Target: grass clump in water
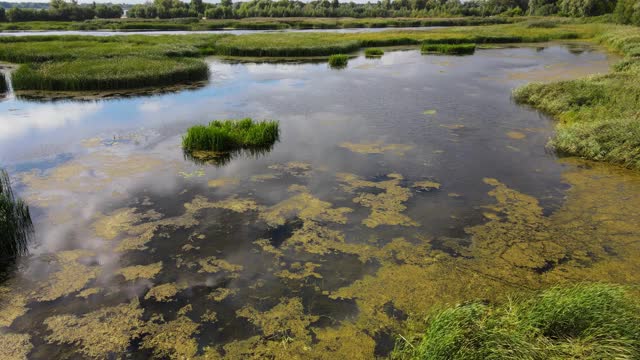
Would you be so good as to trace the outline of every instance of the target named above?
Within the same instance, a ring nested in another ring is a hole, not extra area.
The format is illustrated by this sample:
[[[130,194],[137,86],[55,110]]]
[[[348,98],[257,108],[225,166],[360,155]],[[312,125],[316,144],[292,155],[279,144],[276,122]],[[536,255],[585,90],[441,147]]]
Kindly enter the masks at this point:
[[[270,148],[279,138],[279,123],[276,121],[254,121],[250,118],[246,118],[241,120],[226,120],[222,121],[216,120],[207,125],[197,125],[188,129],[187,134],[183,136],[182,143],[183,149],[188,152],[199,151],[226,152],[245,149],[255,149]]]
[[[384,52],[382,49],[378,48],[369,48],[365,49],[365,56],[368,57],[373,57],[373,58],[382,56],[383,54],[384,56]]]
[[[33,231],[33,227],[28,206],[20,199],[16,199],[12,190],[9,177],[7,173],[4,169],[0,169],[0,261],[5,260],[12,259],[27,252],[28,242],[32,235]]]
[[[39,64],[23,64],[13,75],[13,85],[16,90],[42,90],[67,91],[127,89],[169,85],[205,80],[208,78],[208,67],[202,60],[187,58],[155,58],[133,57],[118,57],[106,61],[102,59],[84,59],[62,62],[47,62]]]
[[[477,45],[469,43],[470,44],[423,44],[420,50],[424,53],[434,53],[450,55],[469,55],[474,53]]]
[[[546,290],[531,298],[511,300],[501,305],[490,305],[476,302],[445,309],[432,315],[427,321],[427,328],[415,345],[405,341],[397,346],[392,357],[399,359],[445,359],[449,360],[516,359],[631,359],[640,357],[640,303],[622,286],[602,284],[580,284],[569,287],[557,287]]]
[[[334,54],[329,57],[328,62],[329,66],[333,68],[343,68],[347,66],[349,58],[347,55],[341,54]]]

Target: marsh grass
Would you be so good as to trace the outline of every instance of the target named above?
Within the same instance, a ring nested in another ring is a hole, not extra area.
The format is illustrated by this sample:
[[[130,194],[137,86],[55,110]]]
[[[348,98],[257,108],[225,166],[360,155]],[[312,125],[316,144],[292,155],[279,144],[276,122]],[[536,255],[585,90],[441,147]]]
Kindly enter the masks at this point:
[[[347,66],[349,58],[347,55],[341,54],[336,54],[329,56],[328,61],[329,66],[332,68],[338,68],[336,69],[344,68]]]
[[[378,48],[366,48],[364,52],[366,57],[371,58],[382,57],[380,56],[384,55],[384,51],[382,49]]]
[[[9,260],[26,253],[27,249],[28,243],[33,233],[33,227],[28,206],[22,200],[15,197],[12,190],[10,180],[7,173],[4,169],[0,169],[0,261]]]
[[[629,27],[614,27],[597,37],[602,43],[626,55],[625,59],[614,66],[612,74],[596,75],[581,79],[548,83],[533,83],[514,90],[513,97],[519,103],[529,105],[555,117],[559,121],[555,137],[549,142],[549,146],[562,155],[580,156],[587,159],[618,164],[633,169],[640,170],[640,113],[637,108],[640,92],[640,29]]]
[[[177,58],[116,57],[108,61],[97,59],[82,59],[64,62],[50,62],[22,65],[12,75],[13,85],[16,90],[42,90],[65,91],[102,90],[141,88],[155,86],[171,85],[206,80],[208,76],[208,67],[201,59]]]
[[[430,53],[450,55],[470,55],[474,53],[476,49],[476,44],[423,44],[420,50],[424,53]]]
[[[258,151],[265,148],[270,148],[279,138],[279,123],[276,121],[254,121],[250,118],[246,118],[241,120],[234,120],[214,121],[207,125],[197,125],[189,128],[186,135],[182,139],[182,145],[185,152],[192,153],[196,151],[205,151],[222,153],[241,150],[250,150],[254,149]]]
[[[7,92],[9,88],[6,77],[4,73],[0,72],[0,93],[3,93]]]
[[[625,287],[605,284],[580,284],[567,287],[555,287],[541,292],[533,297],[512,299],[504,303],[496,305],[475,302],[444,309],[436,312],[427,319],[426,330],[413,345],[404,340],[398,342],[392,357],[398,359],[436,359],[459,360],[506,359],[632,359],[640,357],[640,303]]]

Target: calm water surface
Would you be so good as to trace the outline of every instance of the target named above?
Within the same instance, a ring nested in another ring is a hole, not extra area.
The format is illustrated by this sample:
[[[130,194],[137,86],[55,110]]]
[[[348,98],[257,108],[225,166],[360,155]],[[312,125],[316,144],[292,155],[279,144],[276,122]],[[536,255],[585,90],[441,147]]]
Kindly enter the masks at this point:
[[[532,47],[480,50],[468,57],[423,56],[416,50],[387,52],[381,59],[353,58],[345,70],[330,70],[326,64],[237,64],[210,58],[211,81],[203,88],[153,96],[91,101],[31,101],[11,96],[0,103],[0,163],[10,171],[17,191],[31,204],[37,233],[30,256],[6,270],[0,294],[6,305],[0,312],[0,342],[13,346],[6,356],[35,358],[115,358],[122,352],[129,358],[251,358],[368,358],[387,355],[393,346],[393,334],[402,333],[406,318],[425,314],[434,304],[478,298],[490,299],[566,280],[636,281],[609,269],[633,268],[638,250],[612,226],[623,222],[628,236],[637,236],[640,183],[632,173],[583,163],[560,161],[544,149],[554,125],[547,117],[511,102],[510,91],[531,80],[552,80],[608,71],[612,57],[583,44],[549,44]],[[283,135],[272,151],[260,155],[238,154],[224,164],[186,160],[180,148],[181,134],[190,126],[220,118],[279,119]],[[591,198],[598,191],[623,198]],[[615,203],[618,213],[604,208]],[[601,224],[604,211],[611,221]]]

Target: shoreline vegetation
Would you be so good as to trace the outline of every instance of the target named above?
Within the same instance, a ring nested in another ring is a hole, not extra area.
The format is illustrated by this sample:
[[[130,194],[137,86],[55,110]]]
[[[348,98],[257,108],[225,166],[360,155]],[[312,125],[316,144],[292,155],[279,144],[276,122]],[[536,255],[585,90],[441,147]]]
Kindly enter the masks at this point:
[[[640,354],[640,304],[630,289],[622,286],[594,283],[549,288],[531,297],[514,298],[500,304],[477,302],[459,305],[434,312],[426,321],[426,325],[415,325],[420,329],[416,335],[401,338],[392,354],[393,359],[409,360],[416,359],[478,360],[485,359],[636,359]]]
[[[28,243],[33,233],[33,227],[31,217],[28,206],[20,199],[15,197],[11,185],[8,173],[4,169],[0,169],[0,235],[0,269],[6,261],[10,261],[27,252]]]
[[[476,44],[471,43],[469,44],[423,44],[421,48],[422,53],[430,54],[435,53],[435,54],[454,55],[470,55],[474,53],[476,49]]]

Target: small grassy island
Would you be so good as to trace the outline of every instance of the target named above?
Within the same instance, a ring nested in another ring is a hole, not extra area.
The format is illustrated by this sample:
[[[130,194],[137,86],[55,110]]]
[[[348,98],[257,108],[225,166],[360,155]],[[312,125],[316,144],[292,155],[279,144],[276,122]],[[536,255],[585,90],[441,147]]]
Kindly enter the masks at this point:
[[[15,198],[11,186],[10,180],[7,173],[4,169],[0,169],[0,263],[14,258],[27,252],[28,242],[33,232],[33,227],[28,206],[20,199]]]
[[[484,303],[471,303],[445,309],[432,315],[427,321],[426,331],[418,337],[416,344],[402,342],[397,346],[393,357],[397,359],[446,359],[450,360],[513,359],[632,359],[640,357],[640,305],[636,295],[632,295],[629,290],[621,286],[601,284],[580,284],[575,286],[550,288],[531,298],[516,299],[499,305],[488,305]]]
[[[207,125],[197,125],[188,129],[187,134],[183,137],[182,142],[183,149],[187,152],[202,151],[225,153],[233,151],[270,148],[279,138],[279,123],[276,121],[254,121],[250,118],[246,118],[239,120],[216,120]]]
[[[375,58],[384,55],[384,51],[382,49],[378,48],[368,48],[366,49],[365,50],[365,56],[371,58]]]
[[[450,55],[470,55],[474,53],[476,49],[476,45],[471,43],[469,44],[423,44],[420,50],[424,53],[432,53]]]
[[[334,54],[329,57],[328,62],[329,66],[333,68],[343,68],[347,66],[349,58],[347,55],[341,54]]]

